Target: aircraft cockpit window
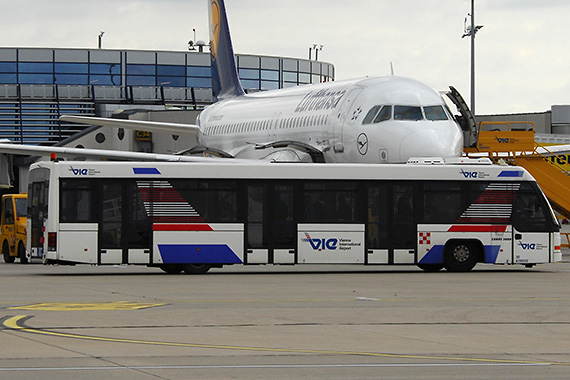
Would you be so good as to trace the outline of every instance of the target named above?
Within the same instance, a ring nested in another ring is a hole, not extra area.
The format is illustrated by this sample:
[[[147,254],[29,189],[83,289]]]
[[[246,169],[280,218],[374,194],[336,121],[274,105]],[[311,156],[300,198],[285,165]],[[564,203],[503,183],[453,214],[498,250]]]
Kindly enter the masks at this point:
[[[424,107],[424,111],[427,119],[432,121],[447,120],[448,120],[448,117],[445,111],[442,106],[438,105],[436,106],[430,106]]]
[[[381,105],[377,105],[377,106],[372,107],[366,115],[362,123],[363,124],[371,124],[374,119],[374,118],[378,112],[382,107]]]
[[[363,124],[379,123],[380,122],[391,119],[392,115],[392,106],[385,106],[377,105],[372,108],[366,115],[362,123]]]
[[[423,119],[423,115],[420,107],[412,106],[395,106],[394,111],[394,120],[410,120],[415,121]]]
[[[376,116],[373,122],[374,123],[378,123],[387,120],[391,119],[392,115],[392,106],[384,106]]]

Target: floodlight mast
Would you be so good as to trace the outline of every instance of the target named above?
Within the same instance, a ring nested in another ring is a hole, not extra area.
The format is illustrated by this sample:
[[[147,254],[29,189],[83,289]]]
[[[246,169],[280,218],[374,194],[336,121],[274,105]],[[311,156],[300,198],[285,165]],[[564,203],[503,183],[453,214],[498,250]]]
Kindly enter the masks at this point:
[[[471,7],[470,20],[470,25],[467,24],[467,17],[465,20],[465,30],[462,38],[470,36],[471,42],[471,107],[470,105],[471,111],[475,116],[475,35],[484,25],[479,25],[475,26],[474,5],[474,0],[471,0]]]

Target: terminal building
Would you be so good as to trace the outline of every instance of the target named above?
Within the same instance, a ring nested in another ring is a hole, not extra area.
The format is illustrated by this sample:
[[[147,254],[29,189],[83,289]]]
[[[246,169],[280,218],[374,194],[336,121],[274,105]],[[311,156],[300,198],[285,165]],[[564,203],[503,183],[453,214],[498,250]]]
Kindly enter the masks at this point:
[[[80,114],[85,116],[116,117],[130,117],[138,111],[136,118],[144,118],[149,120],[194,123],[197,113],[212,102],[210,52],[190,51],[152,51],[130,50],[41,48],[0,48],[0,138],[23,144],[129,150],[159,153],[168,153],[187,148],[189,142],[182,137],[157,134],[139,134],[128,131],[117,133],[110,128],[100,128],[59,122],[59,116],[66,114]],[[313,60],[255,55],[235,55],[242,86],[246,92],[261,91],[334,80],[335,70],[332,64]],[[1,173],[0,183],[6,184],[6,178],[11,176],[15,184],[25,191],[25,187],[17,171]],[[13,167],[26,167],[31,161],[25,158],[16,158]]]

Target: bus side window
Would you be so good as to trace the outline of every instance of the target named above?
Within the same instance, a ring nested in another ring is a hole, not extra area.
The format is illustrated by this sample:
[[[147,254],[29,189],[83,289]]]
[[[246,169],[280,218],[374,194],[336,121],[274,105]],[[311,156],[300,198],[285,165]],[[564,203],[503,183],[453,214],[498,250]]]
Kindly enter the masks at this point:
[[[90,222],[94,221],[94,214],[92,205],[93,197],[92,182],[88,180],[65,180],[61,182],[60,201],[60,222],[67,223]]]
[[[512,222],[515,229],[520,232],[539,231],[549,231],[546,214],[544,208],[536,194],[532,193],[527,193],[520,191],[515,202],[512,215]]]

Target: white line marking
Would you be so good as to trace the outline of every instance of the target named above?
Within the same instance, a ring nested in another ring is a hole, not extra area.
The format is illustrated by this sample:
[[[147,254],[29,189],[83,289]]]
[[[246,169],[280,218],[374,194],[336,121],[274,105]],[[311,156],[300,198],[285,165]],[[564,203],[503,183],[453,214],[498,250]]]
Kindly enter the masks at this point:
[[[35,371],[73,371],[116,370],[141,370],[164,369],[257,369],[280,368],[355,368],[378,367],[471,367],[507,366],[549,366],[553,364],[549,363],[447,363],[435,363],[415,364],[395,363],[393,364],[278,364],[256,365],[183,365],[161,366],[123,366],[67,367],[30,367],[0,368],[0,372]]]

